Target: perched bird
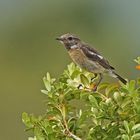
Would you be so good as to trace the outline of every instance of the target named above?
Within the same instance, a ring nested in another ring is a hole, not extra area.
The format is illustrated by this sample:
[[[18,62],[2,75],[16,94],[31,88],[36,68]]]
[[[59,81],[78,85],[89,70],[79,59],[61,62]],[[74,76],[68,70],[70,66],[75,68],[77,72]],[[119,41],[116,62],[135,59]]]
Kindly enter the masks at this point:
[[[115,70],[104,57],[93,48],[91,47],[86,43],[82,41],[76,36],[69,33],[68,33],[56,38],[56,39],[62,43],[68,51],[69,54],[71,58],[77,65],[83,69],[84,69],[89,72],[93,73],[97,76],[98,75],[100,76],[99,81],[96,86],[97,89],[97,87],[101,81],[102,79],[102,74],[106,73],[107,74],[115,78],[118,78],[122,83],[126,84],[128,82],[119,75],[115,72]]]

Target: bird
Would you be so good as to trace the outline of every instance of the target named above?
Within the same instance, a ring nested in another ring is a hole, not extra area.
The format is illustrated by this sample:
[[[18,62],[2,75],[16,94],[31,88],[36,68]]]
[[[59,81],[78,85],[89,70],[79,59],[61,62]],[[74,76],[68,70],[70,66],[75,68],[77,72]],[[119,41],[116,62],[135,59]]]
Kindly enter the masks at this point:
[[[124,84],[125,84],[128,82],[118,74],[115,72],[115,68],[111,66],[107,60],[94,48],[92,47],[88,44],[84,42],[78,37],[75,35],[70,33],[66,33],[56,38],[56,40],[60,41],[64,46],[68,52],[69,55],[75,64],[79,66],[81,68],[89,72],[94,74],[95,77],[99,75],[99,80],[95,87],[95,91],[102,80],[103,78],[104,73],[105,74],[107,74],[112,77],[117,78]]]

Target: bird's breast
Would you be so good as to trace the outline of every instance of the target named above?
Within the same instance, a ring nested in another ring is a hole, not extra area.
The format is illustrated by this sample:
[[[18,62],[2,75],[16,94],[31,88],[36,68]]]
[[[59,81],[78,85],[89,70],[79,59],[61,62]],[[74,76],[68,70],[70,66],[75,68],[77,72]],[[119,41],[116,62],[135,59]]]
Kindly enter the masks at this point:
[[[86,59],[86,57],[82,51],[83,50],[77,49],[71,49],[70,51],[69,49],[69,54],[73,61],[78,65],[83,65],[81,64],[85,63]]]
[[[98,63],[88,59],[86,55],[84,54],[82,50],[78,49],[70,49],[68,52],[70,56],[74,62],[75,63],[80,67],[90,72],[97,73],[102,73],[104,70],[104,68],[98,64]]]

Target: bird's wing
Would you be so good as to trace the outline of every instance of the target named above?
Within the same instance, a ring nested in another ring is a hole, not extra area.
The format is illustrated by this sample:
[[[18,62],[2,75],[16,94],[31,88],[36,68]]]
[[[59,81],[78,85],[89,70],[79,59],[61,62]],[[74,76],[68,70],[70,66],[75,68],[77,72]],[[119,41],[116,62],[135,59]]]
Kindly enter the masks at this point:
[[[85,44],[84,43],[81,47],[82,50],[87,57],[91,60],[95,62],[97,62],[106,69],[110,69],[114,70],[114,67],[110,66],[109,62],[105,59],[104,58],[104,57],[97,52],[94,48],[92,48]]]

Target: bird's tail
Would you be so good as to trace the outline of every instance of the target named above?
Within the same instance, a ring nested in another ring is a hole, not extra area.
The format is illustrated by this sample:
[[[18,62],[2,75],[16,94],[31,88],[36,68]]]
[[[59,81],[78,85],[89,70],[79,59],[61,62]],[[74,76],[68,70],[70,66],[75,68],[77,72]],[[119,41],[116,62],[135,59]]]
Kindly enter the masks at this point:
[[[117,78],[124,84],[126,85],[127,81],[119,75],[117,73],[113,72],[113,73],[116,77]]]

